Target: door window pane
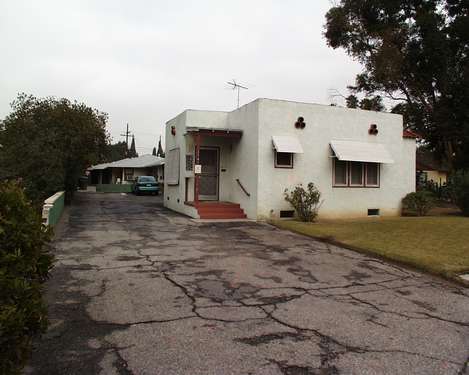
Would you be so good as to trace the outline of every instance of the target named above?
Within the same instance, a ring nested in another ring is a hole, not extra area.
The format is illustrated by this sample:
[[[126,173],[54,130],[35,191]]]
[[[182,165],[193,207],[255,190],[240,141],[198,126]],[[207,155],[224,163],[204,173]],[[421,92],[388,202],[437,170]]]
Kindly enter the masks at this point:
[[[366,168],[367,168],[366,179],[366,185],[369,186],[378,186],[379,184],[379,164],[377,163],[367,163]]]
[[[350,162],[350,185],[357,186],[362,186],[363,184],[363,163],[359,162]]]
[[[345,161],[335,160],[334,165],[334,185],[344,186],[347,185],[347,164]]]

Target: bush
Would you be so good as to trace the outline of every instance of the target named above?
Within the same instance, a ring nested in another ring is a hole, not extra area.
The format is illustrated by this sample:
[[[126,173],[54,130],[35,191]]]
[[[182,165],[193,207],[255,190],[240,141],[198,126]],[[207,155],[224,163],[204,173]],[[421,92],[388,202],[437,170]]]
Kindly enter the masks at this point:
[[[289,192],[287,188],[284,193],[286,202],[287,201],[292,205],[295,210],[297,215],[300,220],[306,222],[310,222],[314,221],[318,214],[318,211],[322,203],[320,200],[321,194],[318,190],[313,183],[308,183],[306,191],[301,184],[295,187],[292,192]]]
[[[52,264],[52,257],[49,253],[49,243],[51,239],[51,231],[42,225],[41,217],[26,198],[22,188],[15,182],[0,182],[0,374],[19,374],[29,356],[31,348],[31,341],[34,335],[44,331],[47,325],[46,308],[41,295],[41,285],[47,277]]]
[[[435,197],[433,193],[429,191],[421,190],[423,191],[419,191],[407,194],[402,201],[404,210],[411,212],[419,216],[425,216],[429,211],[429,210],[435,206]]]
[[[469,172],[460,171],[456,172],[454,176],[452,176],[449,189],[450,189],[452,199],[456,205],[460,208],[464,216],[469,216]]]

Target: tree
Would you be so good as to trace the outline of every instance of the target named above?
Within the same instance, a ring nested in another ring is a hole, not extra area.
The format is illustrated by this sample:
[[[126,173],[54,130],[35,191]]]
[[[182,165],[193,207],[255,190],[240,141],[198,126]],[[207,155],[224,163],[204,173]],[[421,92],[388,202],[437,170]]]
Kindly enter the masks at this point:
[[[106,149],[104,161],[106,162],[110,162],[120,160],[126,158],[127,150],[127,146],[125,142],[118,142],[114,144],[110,144],[106,146]]]
[[[21,93],[12,104],[12,111],[0,125],[0,177],[21,178],[25,187],[28,197],[36,203],[41,203],[43,199],[61,190],[68,192],[67,197],[75,190],[80,176],[88,166],[103,160],[108,139],[108,135],[105,129],[107,119],[107,115],[82,103],[72,102],[66,99],[46,98],[41,99]]]
[[[158,146],[158,150],[156,154],[158,156],[164,158],[165,156],[165,154],[163,150],[161,140],[161,135],[159,138]]]
[[[353,94],[351,94],[345,98],[347,108],[359,108],[364,110],[368,110],[380,112],[385,110],[385,106],[384,106],[382,97],[378,95],[370,97],[365,97],[359,100],[357,96]]]
[[[132,138],[131,146],[128,152],[128,157],[132,158],[134,157],[138,157],[138,153],[136,151],[135,141],[135,137],[133,135]]]
[[[157,152],[156,147],[153,147],[152,154],[153,156],[157,156]]]
[[[333,48],[344,48],[348,54],[363,65],[363,72],[357,76],[353,89],[366,95],[381,94],[399,104],[392,111],[404,114],[406,124],[423,136],[430,146],[441,158],[445,158],[453,168],[469,168],[469,4],[463,0],[340,0],[337,5],[331,8],[326,15],[326,37],[329,45]]]

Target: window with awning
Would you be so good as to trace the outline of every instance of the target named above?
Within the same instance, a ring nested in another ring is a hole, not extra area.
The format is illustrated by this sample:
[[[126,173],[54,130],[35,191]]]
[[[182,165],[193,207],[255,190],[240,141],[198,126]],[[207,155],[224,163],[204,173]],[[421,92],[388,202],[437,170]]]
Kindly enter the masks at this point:
[[[340,140],[333,140],[330,144],[335,157],[333,165],[333,187],[372,187],[379,188],[380,184],[380,164],[384,164],[395,163],[385,145],[377,143],[364,142]]]
[[[272,141],[275,154],[274,157],[274,164],[275,168],[293,168],[293,158],[294,154],[299,153],[303,153],[303,149],[299,140],[299,139],[294,136],[273,136]]]

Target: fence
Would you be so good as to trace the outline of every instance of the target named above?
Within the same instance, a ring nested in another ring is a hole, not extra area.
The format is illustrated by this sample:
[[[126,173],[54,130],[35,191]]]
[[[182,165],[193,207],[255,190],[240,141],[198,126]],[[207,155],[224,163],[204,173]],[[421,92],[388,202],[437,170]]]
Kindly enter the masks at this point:
[[[53,226],[57,224],[62,214],[64,208],[65,192],[61,191],[62,192],[58,192],[44,201],[42,215],[43,224]]]
[[[132,184],[100,184],[96,185],[96,190],[97,192],[110,193],[128,193],[132,192]]]

